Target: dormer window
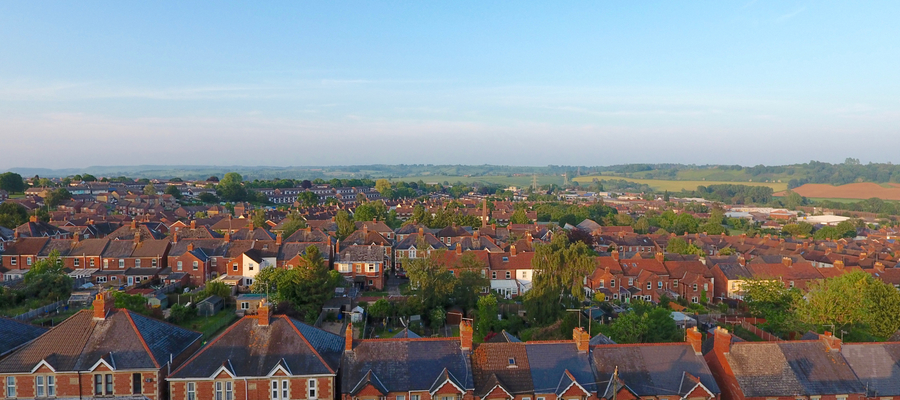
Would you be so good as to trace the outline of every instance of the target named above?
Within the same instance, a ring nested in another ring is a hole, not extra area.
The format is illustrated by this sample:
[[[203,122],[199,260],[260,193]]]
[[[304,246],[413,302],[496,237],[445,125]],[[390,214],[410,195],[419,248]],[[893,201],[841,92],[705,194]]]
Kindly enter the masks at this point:
[[[508,362],[510,366],[516,365],[515,358],[511,358],[513,357],[509,358],[508,357]]]

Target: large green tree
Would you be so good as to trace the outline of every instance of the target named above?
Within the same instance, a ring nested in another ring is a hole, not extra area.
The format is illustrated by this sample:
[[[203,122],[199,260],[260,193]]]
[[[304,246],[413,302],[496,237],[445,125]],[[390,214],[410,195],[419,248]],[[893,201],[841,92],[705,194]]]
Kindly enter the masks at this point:
[[[290,303],[300,312],[304,315],[307,322],[315,321],[325,301],[333,296],[334,290],[344,279],[338,272],[329,269],[323,257],[316,246],[308,246],[303,255],[303,263],[299,266],[292,269],[284,269],[272,267],[266,267],[259,272],[251,288],[254,293],[268,293],[272,302],[286,301]]]
[[[455,303],[465,310],[474,309],[484,288],[490,288],[490,282],[483,272],[487,265],[481,260],[478,259],[474,252],[465,252],[455,263],[453,267],[456,271],[457,283],[453,296]]]
[[[410,280],[410,285],[417,297],[421,299],[425,309],[432,309],[445,306],[448,302],[458,282],[442,261],[444,257],[445,250],[432,251],[429,255],[423,239],[417,244],[417,258],[406,258],[402,260],[402,264]]]
[[[591,273],[594,268],[593,252],[582,242],[570,243],[566,235],[555,235],[550,244],[535,244],[535,252],[531,262],[534,272],[532,288],[524,295],[524,305],[530,318],[539,324],[548,324],[557,320],[565,308],[574,306],[584,299],[582,284],[583,277]]]
[[[10,193],[24,192],[25,188],[25,183],[21,175],[11,172],[7,172],[0,174],[0,190],[4,190]]]

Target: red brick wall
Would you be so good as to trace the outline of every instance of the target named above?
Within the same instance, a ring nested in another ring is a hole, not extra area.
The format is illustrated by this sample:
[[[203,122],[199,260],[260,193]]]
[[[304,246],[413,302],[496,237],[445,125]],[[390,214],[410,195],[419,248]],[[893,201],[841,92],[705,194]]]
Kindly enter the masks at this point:
[[[298,377],[287,378],[281,375],[271,379],[226,379],[219,379],[223,381],[233,381],[234,399],[263,400],[271,400],[271,382],[274,378],[280,381],[286,379],[290,380],[290,399],[307,399],[307,380],[310,378]],[[334,399],[334,377],[317,377],[317,398],[324,400]],[[215,390],[214,381],[208,380],[196,381],[196,399],[215,399]],[[171,400],[184,400],[186,396],[186,381],[179,380],[170,382]],[[220,377],[227,376],[220,373]]]
[[[32,375],[16,375],[16,382],[17,398],[31,398],[35,396],[35,375],[55,376],[56,397],[92,397],[94,388],[93,384],[94,372],[72,373],[62,373],[56,374],[45,367],[42,367]],[[162,371],[139,371],[142,374],[142,393],[152,400],[163,400],[158,391],[158,386],[162,379]],[[113,371],[113,389],[115,395],[132,395],[132,374],[137,371]],[[99,374],[106,374],[110,371],[101,365],[95,372]],[[0,395],[5,396],[5,389],[6,375],[0,376],[4,385]],[[152,382],[145,381],[150,378]]]

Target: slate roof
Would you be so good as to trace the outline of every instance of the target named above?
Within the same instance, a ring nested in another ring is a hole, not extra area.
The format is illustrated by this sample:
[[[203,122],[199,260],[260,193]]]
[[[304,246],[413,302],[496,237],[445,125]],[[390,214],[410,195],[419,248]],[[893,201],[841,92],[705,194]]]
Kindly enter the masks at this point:
[[[900,343],[886,343],[879,343],[843,344],[841,353],[860,381],[868,390],[867,397],[900,396]]]
[[[285,316],[273,316],[269,326],[260,326],[255,316],[245,316],[206,346],[171,375],[173,379],[196,378],[208,378],[224,365],[228,366],[229,371],[237,377],[258,377],[268,375],[276,366],[282,365],[291,375],[333,374],[337,371],[344,342],[340,336],[312,327]]]
[[[847,394],[863,393],[865,388],[859,381],[845,359],[836,351],[829,351],[821,341],[794,341],[790,342],[734,343],[726,357],[745,396],[750,397],[770,397],[781,396]]]
[[[0,372],[29,372],[43,359],[57,371],[87,371],[102,358],[106,359],[118,370],[159,368],[168,362],[170,354],[179,355],[200,338],[201,334],[125,310],[112,310],[105,320],[94,320],[92,310],[82,310],[55,327],[37,339],[14,352],[0,363]]]
[[[741,265],[737,263],[721,263],[717,265],[721,270],[727,279],[732,280],[739,280],[749,278],[753,276],[751,272],[746,267]]]
[[[362,245],[351,245],[341,250],[336,262],[380,262],[384,261],[384,256],[385,252],[384,247],[380,246]]]
[[[597,393],[597,384],[592,370],[588,353],[579,353],[574,342],[569,341],[565,342],[530,342],[525,344],[528,357],[535,394],[555,393],[567,369],[579,384],[591,393]]]
[[[600,387],[605,388],[610,381],[616,368],[621,381],[638,396],[670,396],[680,394],[685,373],[697,377],[704,386],[714,394],[721,393],[703,357],[695,353],[691,345],[684,343],[667,344],[621,345],[604,345],[593,347],[592,355],[597,374],[597,380]]]
[[[371,370],[381,381],[389,392],[425,391],[430,389],[441,376],[445,368],[458,380],[465,390],[474,389],[474,384],[468,351],[461,350],[459,338],[439,339],[387,339],[365,340],[355,342],[353,351],[343,353],[342,366],[341,393],[349,393]]]
[[[47,329],[18,321],[10,318],[0,317],[0,338],[4,338],[0,342],[0,356],[14,349],[23,344],[35,339],[47,331]]]
[[[330,237],[325,233],[318,229],[299,229],[294,233],[287,238],[284,239],[284,242],[330,242]]]

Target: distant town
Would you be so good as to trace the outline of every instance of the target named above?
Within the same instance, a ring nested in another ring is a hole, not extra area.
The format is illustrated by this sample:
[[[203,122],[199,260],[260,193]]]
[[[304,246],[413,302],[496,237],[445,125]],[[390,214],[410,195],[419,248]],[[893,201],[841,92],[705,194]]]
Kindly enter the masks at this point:
[[[380,178],[248,179],[236,172],[196,179],[77,175],[53,178],[0,173],[0,378],[6,398],[435,400],[772,400],[887,400],[900,395],[900,281],[897,204],[888,199],[814,199],[803,195],[804,187],[829,178],[781,181],[786,170],[758,170],[758,182],[713,181],[680,190],[656,189],[650,179],[692,173],[681,167],[642,166],[596,171],[550,168],[559,183],[547,183],[535,173],[516,174],[517,185],[471,180]],[[827,168],[864,172],[880,168],[849,162]]]

